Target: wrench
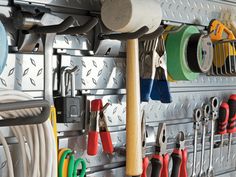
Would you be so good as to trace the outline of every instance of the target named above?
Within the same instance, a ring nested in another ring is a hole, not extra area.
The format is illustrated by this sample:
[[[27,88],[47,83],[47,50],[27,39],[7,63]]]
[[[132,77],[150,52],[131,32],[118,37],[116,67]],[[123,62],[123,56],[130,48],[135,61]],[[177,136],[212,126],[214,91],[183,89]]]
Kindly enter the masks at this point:
[[[202,142],[201,155],[200,168],[199,177],[205,177],[206,175],[204,168],[204,164],[205,150],[205,140],[206,130],[206,126],[208,122],[210,113],[210,105],[208,104],[204,104],[203,106],[203,110],[202,125]]]
[[[210,177],[214,177],[213,160],[213,155],[214,139],[214,134],[215,122],[217,118],[218,114],[218,111],[217,110],[219,106],[219,101],[217,97],[213,97],[209,100],[211,100],[211,106],[212,110],[211,119],[211,134],[210,151],[210,155],[209,166],[207,172],[207,176]]]
[[[195,177],[197,176],[196,172],[196,168],[197,152],[197,147],[198,131],[200,128],[200,121],[202,117],[202,110],[200,109],[196,109],[194,112],[194,145],[193,160],[193,164],[192,175],[190,176]]]

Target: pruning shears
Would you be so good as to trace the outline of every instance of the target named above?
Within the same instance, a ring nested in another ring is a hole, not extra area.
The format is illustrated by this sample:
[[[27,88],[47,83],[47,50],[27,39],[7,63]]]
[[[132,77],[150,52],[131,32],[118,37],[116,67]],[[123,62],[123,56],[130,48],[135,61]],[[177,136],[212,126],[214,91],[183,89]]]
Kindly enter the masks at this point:
[[[80,158],[79,158],[75,160],[75,157],[73,151],[70,149],[63,149],[63,152],[58,152],[62,155],[58,158],[59,163],[58,166],[58,176],[61,177],[66,177],[64,171],[67,171],[67,177],[84,177],[86,173],[86,163],[84,159]],[[81,170],[79,176],[78,173],[78,169],[81,164]],[[68,165],[65,169],[64,163],[68,163]],[[69,163],[67,160],[69,156]]]

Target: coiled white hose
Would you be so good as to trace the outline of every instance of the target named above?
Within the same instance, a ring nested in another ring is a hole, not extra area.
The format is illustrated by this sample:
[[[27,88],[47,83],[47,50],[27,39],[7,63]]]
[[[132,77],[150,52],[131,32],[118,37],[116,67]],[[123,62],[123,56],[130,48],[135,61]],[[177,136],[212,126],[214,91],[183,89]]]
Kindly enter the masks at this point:
[[[51,124],[48,119],[45,123],[37,125],[33,125],[17,126],[11,127],[12,132],[16,137],[20,145],[24,174],[25,177],[57,177],[57,155],[55,141],[53,133],[53,129]],[[30,96],[20,91],[12,90],[0,90],[0,103],[12,102],[29,100],[34,99]],[[15,118],[19,117],[34,116],[40,114],[41,110],[40,108],[33,108],[31,109],[26,109],[11,111],[4,112],[0,112],[0,116],[4,119]],[[4,148],[6,155],[8,164],[9,172],[9,177],[14,177],[12,162],[11,156],[7,155],[8,151]],[[0,140],[4,146],[3,142],[5,139],[3,136],[3,141],[0,133]]]
[[[2,134],[1,130],[0,132],[0,141],[2,144],[6,155],[7,161],[9,172],[9,177],[14,177],[14,173],[12,160],[9,148],[5,138]]]

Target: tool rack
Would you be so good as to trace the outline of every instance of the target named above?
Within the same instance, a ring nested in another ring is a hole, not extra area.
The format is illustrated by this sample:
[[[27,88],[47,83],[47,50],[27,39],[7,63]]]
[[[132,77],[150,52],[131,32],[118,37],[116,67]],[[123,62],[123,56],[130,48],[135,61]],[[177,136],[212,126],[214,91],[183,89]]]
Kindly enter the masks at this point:
[[[113,155],[107,155],[102,152],[100,143],[98,155],[94,157],[86,156],[86,144],[87,138],[81,130],[81,125],[78,123],[58,124],[59,140],[59,147],[68,147],[74,149],[79,157],[85,158],[88,169],[87,177],[98,177],[125,176],[125,157],[124,153],[125,135],[125,71],[124,44],[118,41],[110,41],[99,46],[95,56],[90,56],[88,52],[92,50],[94,35],[92,30],[87,36],[73,36],[67,35],[61,36],[57,36],[54,45],[54,49],[58,51],[54,58],[54,69],[55,73],[63,66],[78,66],[79,70],[76,74],[76,89],[87,95],[87,99],[102,98],[104,103],[108,102],[112,105],[105,111],[108,121],[108,125],[110,130],[115,151]],[[173,102],[170,104],[162,104],[158,102],[151,101],[145,108],[147,115],[147,124],[156,128],[160,122],[167,122],[168,149],[170,154],[175,144],[175,137],[179,131],[184,131],[186,138],[186,145],[189,151],[188,160],[188,165],[189,175],[191,173],[193,142],[193,110],[197,107],[201,107],[204,102],[208,101],[210,97],[215,96],[222,99],[235,92],[236,86],[236,77],[220,77],[201,75],[197,80],[188,82],[182,81],[170,84]],[[37,98],[42,97],[43,91],[43,54],[15,53],[14,50],[16,33],[11,26],[10,21],[3,21],[7,28],[11,48],[6,67],[0,77],[0,88],[4,88],[22,90]],[[163,11],[163,19],[166,24],[177,24],[184,23],[197,25],[201,29],[208,25],[211,19],[220,18],[220,11],[231,11],[236,10],[236,2],[232,1],[214,0],[159,0]],[[54,0],[46,0],[42,1],[36,0],[16,0],[15,3],[20,4],[24,9],[45,7],[51,9],[54,14],[64,17],[70,14],[80,22],[86,21],[88,12],[96,14],[99,13],[100,5],[100,0],[74,0],[70,1]],[[216,176],[223,177],[231,177],[236,176],[236,135],[234,135],[231,156],[232,157],[229,162],[221,164],[219,157],[219,148],[214,148],[214,167]],[[15,154],[14,159],[14,166],[20,177],[21,175],[21,165],[18,160],[17,151],[18,146],[8,128],[4,128],[4,135],[8,137],[8,142],[11,143],[10,148]],[[0,11],[6,17],[10,17],[14,9],[7,0],[0,0]],[[7,177],[6,162],[4,156],[0,156],[0,176]],[[210,144],[210,127],[208,127],[206,141],[206,168],[208,165],[208,159]],[[148,144],[148,154],[154,153],[153,143]],[[57,77],[55,77],[54,84],[54,91],[59,90]],[[222,153],[225,160],[227,157],[227,146],[225,146]],[[216,135],[215,141],[219,140],[220,136]],[[198,148],[198,155],[200,158],[200,145]],[[4,149],[0,146],[0,155]],[[112,51],[104,57],[108,50]],[[78,50],[85,51],[79,53]],[[226,141],[228,136],[224,136]],[[197,166],[199,169],[199,161]]]

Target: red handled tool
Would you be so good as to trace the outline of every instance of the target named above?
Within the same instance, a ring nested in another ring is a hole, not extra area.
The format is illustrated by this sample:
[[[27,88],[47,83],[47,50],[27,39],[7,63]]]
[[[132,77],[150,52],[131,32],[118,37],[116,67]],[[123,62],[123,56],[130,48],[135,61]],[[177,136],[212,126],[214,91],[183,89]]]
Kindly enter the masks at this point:
[[[228,155],[227,159],[228,161],[230,156],[231,150],[232,134],[236,132],[236,94],[232,94],[234,95],[231,95],[228,101],[229,109],[229,118],[228,122],[227,131],[229,134],[229,138],[228,151]]]
[[[146,120],[144,115],[144,111],[143,113],[142,120],[142,126],[141,130],[142,134],[142,148],[143,164],[143,171],[141,177],[147,177],[147,171],[149,163],[149,161],[148,156],[147,158],[145,154],[146,152],[146,139],[147,135],[146,131],[147,133],[146,128]]]
[[[166,128],[166,124],[164,123],[160,123],[158,127],[158,129],[156,141],[156,146],[155,155],[151,158],[152,168],[151,177],[168,177],[169,156],[169,155],[166,150],[167,148]]]
[[[171,155],[173,161],[173,165],[172,170],[171,177],[188,177],[187,170],[187,162],[188,158],[187,153],[187,149],[185,147],[185,139],[184,134],[182,131],[178,133],[176,147],[174,150]]]
[[[103,108],[102,100],[100,99],[96,99],[98,100],[93,100],[91,103],[90,123],[89,127],[88,140],[87,154],[93,156],[97,154],[98,148],[98,134],[100,133],[101,140],[102,142],[103,150],[105,153],[112,154],[114,150],[109,130],[108,129],[105,116],[104,114],[104,110],[106,109],[109,104],[106,104]]]
[[[219,111],[218,126],[218,131],[217,133],[221,135],[221,141],[219,146],[220,148],[220,159],[222,159],[222,147],[224,144],[224,136],[227,132],[227,128],[229,116],[229,107],[228,103],[224,102],[220,105]]]

